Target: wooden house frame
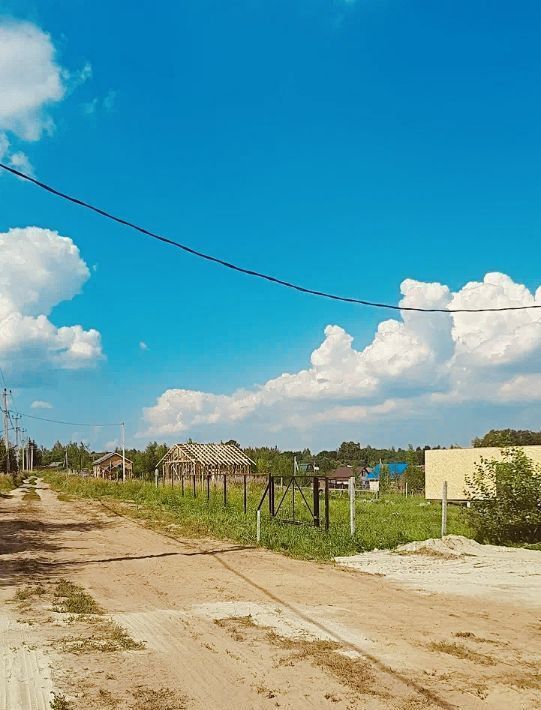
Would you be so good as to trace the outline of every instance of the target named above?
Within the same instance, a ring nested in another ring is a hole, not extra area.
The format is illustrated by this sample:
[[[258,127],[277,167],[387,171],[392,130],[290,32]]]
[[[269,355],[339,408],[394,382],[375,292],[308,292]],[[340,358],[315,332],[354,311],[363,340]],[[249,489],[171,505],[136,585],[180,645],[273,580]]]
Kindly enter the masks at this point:
[[[222,444],[180,443],[172,446],[162,459],[157,464],[164,482],[169,481],[173,484],[182,479],[194,476],[202,481],[209,476],[213,478],[220,475],[241,476],[251,475],[255,463],[242,452],[237,446],[230,444]]]

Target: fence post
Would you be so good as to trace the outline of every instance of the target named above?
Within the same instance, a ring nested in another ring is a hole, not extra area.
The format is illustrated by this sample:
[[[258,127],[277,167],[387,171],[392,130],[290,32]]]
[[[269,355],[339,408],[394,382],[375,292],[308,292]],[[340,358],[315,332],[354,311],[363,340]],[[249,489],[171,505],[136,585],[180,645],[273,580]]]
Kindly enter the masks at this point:
[[[275,513],[275,504],[274,491],[275,493],[274,479],[271,473],[269,473],[269,477],[268,484],[269,488],[268,492],[269,496],[269,512],[271,517],[274,517]]]
[[[258,509],[256,515],[256,539],[258,543],[260,542],[261,534],[261,513],[260,509]]]
[[[349,478],[349,482],[348,489],[349,487],[350,521],[350,533],[352,537],[355,535],[356,524],[355,513],[356,513],[355,506],[355,477],[353,476]]]
[[[228,506],[227,505],[227,474],[224,474],[224,486],[223,491],[224,503],[224,507]]]
[[[408,494],[408,484],[406,480],[405,485],[405,495],[407,498]]]
[[[329,521],[330,517],[329,506],[329,480],[326,474],[324,481],[324,485],[325,507],[325,530],[328,531],[329,529]]]
[[[245,515],[247,512],[247,477],[245,474],[243,477],[243,511]]]
[[[319,486],[319,478],[314,476],[313,481],[313,500],[314,522],[314,526],[319,527],[320,525],[320,509]]]
[[[442,501],[441,532],[441,537],[444,537],[447,533],[447,481],[444,481],[442,487]]]
[[[155,478],[155,487],[158,488],[158,468],[155,468],[154,476]]]

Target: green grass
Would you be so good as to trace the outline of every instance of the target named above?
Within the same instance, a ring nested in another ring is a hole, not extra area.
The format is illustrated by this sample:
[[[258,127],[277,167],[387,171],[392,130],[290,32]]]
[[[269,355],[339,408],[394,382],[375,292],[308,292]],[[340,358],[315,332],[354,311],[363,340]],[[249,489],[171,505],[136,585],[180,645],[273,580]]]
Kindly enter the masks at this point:
[[[23,480],[23,476],[17,473],[8,475],[0,474],[0,492],[8,492],[18,487],[22,484]]]
[[[28,489],[24,494],[22,499],[25,501],[40,501],[41,499],[38,493],[33,489]]]
[[[40,596],[46,593],[46,589],[41,585],[27,585],[23,588],[18,589],[15,595],[15,601],[25,601],[36,596]]]
[[[54,592],[55,602],[53,608],[55,612],[74,614],[103,614],[103,611],[93,598],[81,587],[65,579],[60,579],[57,584]]]
[[[53,698],[50,703],[51,710],[72,710],[72,705],[63,694],[54,693]]]
[[[266,500],[262,510],[262,545],[298,558],[324,560],[374,549],[388,549],[404,543],[440,536],[441,509],[438,504],[429,504],[421,497],[407,497],[389,494],[379,499],[368,497],[357,499],[357,531],[353,540],[349,533],[349,503],[346,494],[332,493],[330,508],[330,529],[328,533],[309,525],[288,525],[270,519]],[[124,484],[93,479],[86,479],[52,472],[46,474],[46,479],[55,490],[65,494],[113,502],[118,501],[126,503],[129,507],[123,511],[132,517],[147,521],[178,536],[225,539],[244,544],[254,544],[256,537],[256,509],[265,484],[251,481],[248,502],[248,515],[243,515],[242,486],[228,484],[228,505],[224,509],[221,483],[212,494],[208,504],[205,492],[199,490],[196,499],[192,495],[190,487],[186,486],[186,493],[183,497],[179,487],[161,486],[157,489],[151,482],[129,481]],[[471,537],[473,533],[467,522],[465,511],[457,506],[450,506],[448,512],[448,532]],[[297,493],[296,508],[308,524],[310,518],[308,512],[301,507]],[[280,500],[280,491],[276,487],[276,501]],[[279,512],[289,516],[290,510],[283,510]],[[323,514],[323,499],[320,508]]]

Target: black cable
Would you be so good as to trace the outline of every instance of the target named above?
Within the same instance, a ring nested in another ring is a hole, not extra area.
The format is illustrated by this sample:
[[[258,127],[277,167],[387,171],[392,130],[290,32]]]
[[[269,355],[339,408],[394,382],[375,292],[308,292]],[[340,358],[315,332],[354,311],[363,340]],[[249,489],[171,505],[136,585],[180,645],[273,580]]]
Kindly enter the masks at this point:
[[[399,311],[408,311],[434,313],[469,313],[515,311],[541,308],[541,304],[525,306],[516,306],[470,309],[453,309],[409,307],[376,302],[337,295],[304,287],[267,274],[244,268],[211,255],[201,252],[183,244],[150,231],[136,224],[114,215],[80,199],[62,192],[30,176],[0,162],[0,168],[13,174],[55,195],[94,212],[102,216],[135,230],[152,238],[180,249],[195,256],[247,275],[259,278],[304,293],[337,301]]]
[[[105,427],[120,426],[122,423],[98,423],[94,424],[90,423],[81,423],[69,422],[45,418],[33,415],[29,415],[18,411],[13,410],[14,413],[20,416],[36,420],[59,424],[72,426],[93,427]]]

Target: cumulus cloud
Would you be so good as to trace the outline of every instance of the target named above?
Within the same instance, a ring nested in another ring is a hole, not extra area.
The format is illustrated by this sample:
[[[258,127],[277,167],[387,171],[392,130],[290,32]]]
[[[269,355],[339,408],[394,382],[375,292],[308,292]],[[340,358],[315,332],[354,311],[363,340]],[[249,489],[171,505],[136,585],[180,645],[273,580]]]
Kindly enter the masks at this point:
[[[86,63],[80,71],[72,73],[61,67],[57,61],[55,49],[50,36],[34,23],[0,19],[0,154],[14,166],[23,169],[29,166],[28,158],[22,151],[13,149],[12,140],[30,142],[39,140],[44,133],[50,134],[54,128],[54,122],[48,108],[63,99],[67,91],[87,80],[91,74],[91,67]]]
[[[51,409],[54,407],[53,406],[50,402],[41,400],[36,400],[31,403],[31,408],[34,409]]]
[[[5,369],[12,372],[26,371],[51,367],[63,369],[76,369],[93,365],[102,355],[100,333],[94,329],[86,330],[80,325],[56,327],[47,317],[55,305],[76,295],[89,276],[89,271],[73,241],[53,231],[36,227],[10,229],[7,233],[0,233],[0,362]]]
[[[370,421],[384,416],[398,418],[409,416],[416,408],[424,412],[462,402],[516,402],[541,398],[541,308],[525,311],[476,314],[427,314],[403,311],[400,317],[381,321],[371,341],[363,349],[355,349],[351,335],[338,325],[327,325],[321,345],[312,352],[309,367],[294,373],[285,373],[251,389],[240,389],[228,395],[182,389],[167,389],[144,413],[148,434],[167,436],[221,425],[218,431],[231,433],[239,422],[261,420],[271,429],[288,428],[304,429],[327,423]],[[534,293],[502,273],[487,273],[482,282],[470,282],[454,294],[446,285],[405,279],[401,285],[401,306],[433,308],[473,308],[541,304],[541,287]]]

